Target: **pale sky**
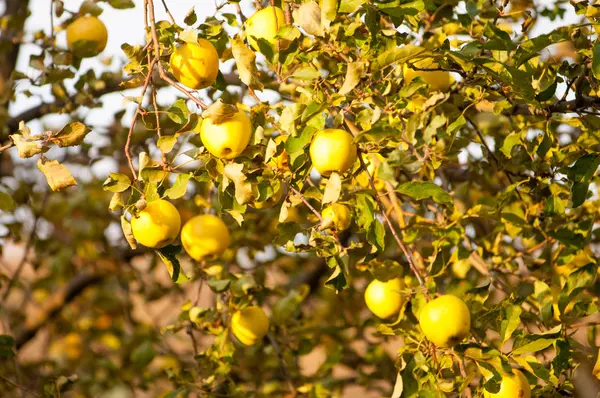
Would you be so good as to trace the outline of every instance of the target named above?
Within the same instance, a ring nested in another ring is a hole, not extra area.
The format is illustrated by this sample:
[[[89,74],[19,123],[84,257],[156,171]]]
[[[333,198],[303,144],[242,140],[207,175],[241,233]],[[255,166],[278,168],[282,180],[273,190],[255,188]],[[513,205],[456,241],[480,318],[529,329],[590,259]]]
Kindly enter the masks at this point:
[[[98,57],[83,60],[81,70],[85,72],[91,68],[99,72],[108,68],[101,62],[113,56],[113,61],[109,68],[116,71],[122,67],[125,57],[120,47],[122,43],[142,44],[144,28],[143,17],[143,0],[134,0],[136,7],[132,9],[116,10],[101,2],[104,11],[100,17],[107,26],[109,33],[108,43],[104,52]],[[101,128],[111,121],[111,115],[125,107],[128,112],[124,119],[127,124],[137,105],[124,100],[124,95],[134,96],[139,95],[140,88],[123,93],[115,93],[103,96],[103,107],[91,110],[84,121],[94,127]],[[193,6],[200,21],[216,12],[215,1],[220,2],[225,0],[166,0],[170,10],[177,22],[181,25],[186,14]],[[32,15],[27,22],[26,28],[30,38],[32,32],[42,29],[50,32],[50,0],[31,0]],[[564,19],[555,21],[541,20],[530,33],[530,37],[549,32],[557,27],[578,22],[572,6],[569,6]],[[33,76],[37,72],[28,67],[29,57],[32,53],[38,53],[39,49],[32,45],[26,45],[22,47],[17,69]],[[10,113],[14,115],[40,103],[39,97],[28,98],[20,93],[10,109]],[[61,128],[68,120],[67,116],[50,115],[42,119],[47,128]],[[162,89],[158,99],[161,104],[172,103],[179,93],[173,89]],[[45,101],[52,101],[49,87],[35,88],[30,90],[45,97]],[[65,8],[76,12],[83,0],[65,0]],[[160,0],[155,0],[156,16],[158,20],[167,18]],[[251,0],[241,0],[242,10],[246,16],[251,15],[253,8]],[[43,131],[43,126],[39,121],[28,123],[34,133]],[[66,46],[65,33],[61,31],[57,36],[59,45]],[[234,6],[227,5],[220,10],[224,12],[235,13]],[[536,4],[552,5],[554,0],[537,0]],[[86,140],[102,139],[93,133]],[[227,71],[231,62],[220,67],[223,72]],[[27,87],[27,83],[20,83],[18,92]],[[104,169],[98,173],[104,176],[109,171],[104,167],[98,167]],[[561,95],[564,86],[557,89],[557,95]],[[459,10],[464,10],[464,3],[460,3]],[[270,96],[259,93],[262,99]]]

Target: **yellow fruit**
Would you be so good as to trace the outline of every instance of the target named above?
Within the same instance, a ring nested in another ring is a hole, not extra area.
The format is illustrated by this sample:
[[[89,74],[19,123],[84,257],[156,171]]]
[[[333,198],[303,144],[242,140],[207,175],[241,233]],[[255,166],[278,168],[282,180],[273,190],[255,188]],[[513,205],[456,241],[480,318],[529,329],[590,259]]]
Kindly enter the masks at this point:
[[[182,230],[181,235],[182,244],[186,252],[195,260],[200,261],[210,256],[219,256],[224,253],[230,243],[230,236],[228,228],[222,220],[216,216],[208,214],[196,216],[187,221]]]
[[[378,154],[372,154],[371,156],[364,160],[365,164],[370,175],[373,177],[375,188],[378,192],[384,190],[385,186],[385,182],[377,177],[379,164],[383,161],[383,157]],[[362,187],[366,189],[371,189],[369,179],[367,173],[363,171],[355,177],[356,182]]]
[[[396,278],[385,282],[374,280],[369,284],[364,294],[366,304],[370,311],[374,313],[378,318],[386,319],[398,314],[405,302],[405,298],[401,293],[401,291],[404,287],[404,282],[400,279]]]
[[[232,331],[235,337],[242,343],[249,346],[254,344],[262,339],[267,333],[269,329],[269,319],[265,313],[260,307],[255,306],[251,306],[237,312],[232,316],[231,323]]]
[[[271,208],[278,204],[281,200],[286,190],[285,183],[280,183],[278,188],[273,194],[273,195],[266,200],[262,201],[255,201],[251,203],[251,207],[258,209],[266,209]]]
[[[484,391],[484,398],[531,398],[531,392],[528,380],[525,377],[522,372],[516,369],[513,370],[514,375],[503,375],[499,393],[491,393],[487,391]]]
[[[256,50],[260,50],[256,39],[263,39],[274,45],[276,41],[275,37],[279,29],[285,25],[285,17],[281,8],[268,6],[262,9],[251,16],[245,23],[245,28],[249,44]]]
[[[181,219],[179,213],[173,204],[165,200],[157,200],[148,203],[145,209],[131,219],[131,224],[133,235],[138,242],[143,245],[152,248],[161,248],[170,244],[176,239],[181,227]]]
[[[208,151],[216,157],[223,159],[233,159],[243,152],[248,145],[252,134],[252,128],[250,119],[243,110],[239,109],[232,117],[216,125],[210,118],[204,119],[201,125],[200,133],[202,142]]]
[[[182,44],[173,51],[170,58],[170,70],[177,80],[186,86],[193,89],[201,89],[212,85],[216,79],[219,71],[219,57],[215,48],[208,40],[199,38],[197,44],[189,43]]]
[[[350,210],[347,206],[338,203],[334,203],[324,209],[322,213],[323,222],[322,229],[332,228],[338,231],[343,231],[349,228],[352,219],[352,215]]]
[[[469,334],[471,321],[469,309],[465,303],[458,297],[450,295],[445,295],[437,298],[426,304],[421,311],[419,321],[421,328],[427,339],[439,347],[451,347],[463,340]]]
[[[313,165],[319,173],[326,176],[334,172],[343,173],[352,167],[356,160],[357,154],[357,148],[353,141],[353,136],[341,129],[327,129],[315,134],[310,147],[310,157]]]
[[[98,55],[105,49],[108,37],[108,33],[105,24],[94,16],[83,16],[78,18],[67,27],[67,43],[68,47],[76,56],[84,58]]]
[[[412,69],[405,63],[403,70],[404,79],[408,84],[417,77],[421,77],[425,82],[429,84],[432,89],[438,91],[447,91],[452,83],[453,80],[449,72],[443,71],[424,71]],[[431,69],[438,68],[438,64],[430,59],[425,59],[414,63],[415,67],[423,69]]]

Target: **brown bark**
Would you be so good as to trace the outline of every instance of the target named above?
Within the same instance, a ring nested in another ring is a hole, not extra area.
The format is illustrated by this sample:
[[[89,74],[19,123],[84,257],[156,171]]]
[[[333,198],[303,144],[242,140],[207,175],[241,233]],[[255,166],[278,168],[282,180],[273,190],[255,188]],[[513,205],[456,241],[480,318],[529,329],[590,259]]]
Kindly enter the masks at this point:
[[[5,86],[16,66],[20,48],[20,42],[23,32],[25,21],[29,13],[28,6],[30,0],[5,0],[6,8],[2,18],[8,18],[7,28],[0,31],[0,82]]]

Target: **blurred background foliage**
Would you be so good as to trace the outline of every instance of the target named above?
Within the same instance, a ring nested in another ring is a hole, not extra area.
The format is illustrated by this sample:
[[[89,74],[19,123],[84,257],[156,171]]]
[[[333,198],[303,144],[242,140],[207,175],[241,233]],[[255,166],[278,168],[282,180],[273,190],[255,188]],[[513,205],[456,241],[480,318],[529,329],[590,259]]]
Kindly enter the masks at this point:
[[[120,0],[84,1],[79,10],[60,0],[49,1],[54,30],[23,31],[30,12],[27,0],[5,0],[0,25],[0,228],[2,255],[0,266],[0,390],[1,396],[313,396],[402,396],[406,397],[481,396],[484,390],[498,391],[498,366],[520,367],[537,397],[595,396],[598,391],[598,253],[600,203],[596,173],[600,160],[600,44],[596,43],[600,8],[591,1],[468,0],[364,0],[275,0],[287,15],[276,45],[258,40],[256,55],[245,44],[244,20],[267,1],[219,1],[215,15],[202,20],[192,9],[183,20],[148,20],[145,46],[124,43],[121,60],[105,59],[106,72],[81,68],[81,60],[55,40],[75,17],[86,14],[102,16],[102,9],[135,7],[141,15],[164,2]],[[130,248],[122,232],[142,195],[148,200],[164,197],[176,205],[184,221],[204,211],[219,214],[230,228],[231,244],[221,259],[196,263],[184,254],[162,257],[144,247]],[[473,320],[471,336],[452,350],[436,350],[424,338],[416,321],[426,299],[394,235],[406,245],[430,295],[452,293],[466,300]],[[215,84],[200,93],[177,93],[149,64],[158,59],[164,69],[176,44],[195,32],[215,45],[222,65]],[[204,103],[215,105],[206,112],[219,112],[219,100],[237,105],[251,117],[254,134],[246,151],[233,161],[222,161],[205,152],[198,134]],[[308,147],[315,132],[332,126],[352,132],[362,157],[347,174],[323,177],[312,171]],[[380,321],[367,310],[362,296],[369,280],[403,277],[409,299],[396,321]],[[271,318],[270,334],[255,346],[244,347],[229,334],[230,315],[251,303],[261,305]],[[122,92],[126,103],[140,104],[135,125],[125,110],[102,116],[109,128],[97,128],[85,120],[89,110],[102,107],[104,94]],[[349,229],[339,235],[320,230],[318,214],[330,202],[346,203],[354,215]],[[52,100],[15,114],[10,107],[16,95],[36,96],[19,83],[50,88]],[[54,113],[69,115],[68,124],[32,132],[29,123]],[[20,47],[26,43],[38,46],[26,73],[15,68]],[[129,135],[135,179],[123,151]],[[548,33],[529,35],[538,24],[556,24]],[[579,20],[564,23],[563,15],[573,8]],[[180,97],[166,104],[161,98],[169,89]],[[149,76],[150,85],[143,98],[139,89]],[[482,367],[495,376],[486,381],[481,375]],[[260,210],[253,202],[274,204]],[[125,60],[122,70],[108,67]],[[186,276],[172,279],[173,269]]]

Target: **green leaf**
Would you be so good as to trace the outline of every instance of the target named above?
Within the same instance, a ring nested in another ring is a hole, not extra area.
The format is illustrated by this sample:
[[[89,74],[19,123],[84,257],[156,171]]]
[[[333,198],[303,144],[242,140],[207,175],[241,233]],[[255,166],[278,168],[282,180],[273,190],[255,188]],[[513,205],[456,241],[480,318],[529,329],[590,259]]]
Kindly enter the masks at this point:
[[[50,187],[54,191],[59,191],[69,187],[77,185],[77,184],[70,171],[66,167],[55,160],[39,159],[37,163],[37,167],[44,175]]]
[[[330,276],[325,283],[325,286],[335,290],[337,292],[338,292],[348,287],[347,280],[340,266],[336,265],[333,272]]]
[[[174,122],[179,125],[185,124],[188,120],[190,112],[187,107],[186,100],[180,98],[180,99],[176,100],[167,111],[167,116]]]
[[[396,189],[398,193],[409,196],[416,200],[421,200],[430,198],[439,204],[452,205],[453,203],[452,197],[439,186],[430,182],[414,181],[412,182],[408,182],[401,185]]]
[[[167,246],[156,250],[157,253],[166,266],[169,273],[171,277],[172,281],[178,284],[182,284],[188,282],[189,278],[185,275],[181,268],[178,256],[181,251],[182,247],[174,245],[169,245]]]
[[[572,196],[572,207],[574,208],[578,207],[586,201],[590,181],[600,164],[600,156],[596,155],[588,154],[577,160],[577,162],[568,170],[569,179],[574,182],[571,190]]]
[[[218,280],[214,278],[209,278],[207,281],[208,286],[216,293],[220,293],[228,289],[232,280],[229,279]]]
[[[595,43],[592,50],[592,72],[594,76],[596,79],[600,79],[600,43]]]
[[[9,335],[3,334],[1,335],[0,336],[0,359],[5,358],[11,358],[15,356],[15,353],[13,349],[15,342],[14,338]]]
[[[191,177],[191,174],[179,174],[176,179],[174,183],[170,188],[165,191],[165,195],[171,199],[177,199],[185,195],[187,190],[188,182]]]
[[[371,71],[374,72],[378,71],[394,63],[405,63],[412,60],[417,56],[425,52],[424,48],[410,44],[398,47],[395,47],[380,54],[371,65]]]
[[[85,0],[81,5],[79,11],[82,14],[90,14],[94,16],[99,16],[103,11],[103,9],[97,5],[95,1],[91,0]]]
[[[151,341],[145,340],[133,350],[130,358],[135,367],[139,368],[143,368],[147,366],[154,358],[156,354]]]
[[[0,211],[9,212],[13,212],[16,208],[16,204],[11,196],[5,192],[1,191],[0,192]]]
[[[588,181],[592,178],[600,164],[600,156],[592,154],[586,154],[577,160],[575,164],[569,169],[568,174],[570,180],[576,182]]]
[[[341,0],[340,3],[339,10],[337,10],[341,13],[353,13],[357,11],[360,7],[362,5],[368,1],[366,0]]]
[[[162,152],[166,154],[172,151],[172,150],[177,142],[177,136],[175,135],[170,135],[166,136],[162,135],[157,141],[157,145],[158,147]]]
[[[135,3],[131,0],[108,0],[108,2],[113,8],[120,9],[126,9],[133,8],[135,7]]]
[[[337,202],[340,196],[341,192],[342,185],[342,181],[338,173],[333,172],[330,176],[327,182],[323,196],[322,204],[332,203]]]
[[[459,118],[458,118],[452,123],[448,126],[447,130],[447,134],[449,135],[453,135],[455,131],[459,130],[459,129],[465,125],[466,125],[466,120],[462,114],[461,114]]]
[[[514,331],[516,330],[520,323],[520,317],[522,310],[520,305],[514,305],[507,308],[505,312],[505,318],[501,324],[501,331],[500,335],[504,344],[509,338],[510,339]]]
[[[348,64],[347,70],[344,82],[342,86],[339,91],[339,94],[344,95],[350,92],[357,86],[360,81],[365,75],[365,71],[366,67],[365,63],[361,62],[353,62]]]
[[[565,213],[565,206],[563,200],[561,200],[559,196],[555,195],[550,195],[552,196],[547,197],[545,205],[544,212],[546,215],[561,214]],[[587,194],[587,187],[584,193]]]
[[[539,334],[529,334],[515,338],[514,346],[510,356],[516,356],[527,353],[536,353],[545,349],[555,343],[555,342],[561,335],[561,326],[559,325],[545,333]]]
[[[273,312],[272,319],[276,325],[284,325],[300,310],[300,305],[308,295],[310,291],[309,285],[302,285],[296,290],[291,290],[287,295],[276,302],[273,306]]]
[[[382,12],[391,16],[398,18],[406,16],[414,16],[421,12],[425,9],[425,2],[421,0],[415,0],[406,3],[398,4],[399,2],[395,1],[379,4],[378,7]]]
[[[1,335],[0,336],[0,346],[3,347],[12,347],[15,343],[15,341],[13,337],[9,335],[3,334]]]
[[[190,26],[194,25],[197,21],[197,16],[195,12],[195,11],[193,6],[187,13],[184,19],[184,23],[189,26]]]
[[[115,193],[122,192],[128,189],[131,185],[131,179],[127,175],[119,173],[110,173],[108,178],[104,181],[103,186],[103,190]]]
[[[85,137],[91,130],[81,122],[74,122],[66,125],[57,133],[52,136],[51,141],[60,147],[65,147],[81,145]]]
[[[504,140],[502,147],[501,146],[500,150],[509,160],[512,156],[512,151],[513,147],[520,144],[521,142],[521,134],[517,132],[513,132],[508,135]]]
[[[258,74],[258,70],[256,66],[256,55],[251,49],[247,47],[243,40],[236,36],[230,39],[232,53],[235,59],[240,80],[249,87],[256,90],[263,90],[264,87],[259,78]]]

